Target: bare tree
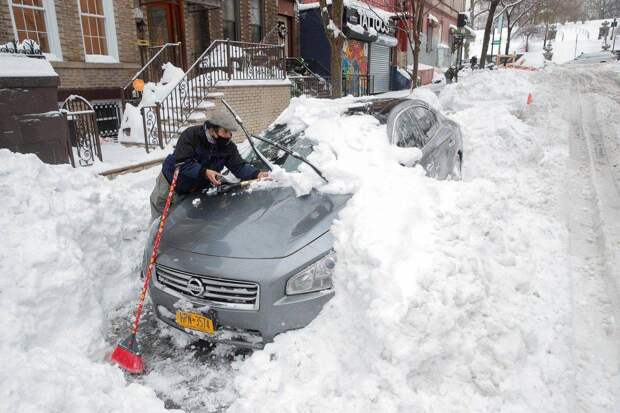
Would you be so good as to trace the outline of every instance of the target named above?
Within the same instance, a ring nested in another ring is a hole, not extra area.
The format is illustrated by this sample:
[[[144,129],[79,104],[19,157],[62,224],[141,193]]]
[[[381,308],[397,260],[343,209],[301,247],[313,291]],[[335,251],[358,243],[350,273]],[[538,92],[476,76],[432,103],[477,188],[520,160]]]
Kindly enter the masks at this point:
[[[535,24],[532,23],[519,27],[515,34],[518,35],[523,36],[525,40],[525,52],[529,52],[529,43],[530,37],[534,36],[541,33],[541,27]]]
[[[425,0],[401,0],[394,16],[395,20],[402,23],[404,27],[402,29],[395,25],[389,25],[396,30],[404,30],[407,37],[409,46],[413,57],[413,64],[410,74],[412,81],[411,89],[417,88],[417,83],[419,68],[419,57],[421,45],[421,39],[423,28],[423,16],[437,7],[442,1],[438,0],[433,4],[427,5]],[[379,19],[383,20],[381,16],[374,10],[372,6],[365,2],[367,6]]]
[[[550,21],[553,23],[569,21],[575,21],[583,16],[583,0],[540,0],[542,4],[541,10],[543,9],[547,11]],[[538,19],[548,17],[542,15],[539,12],[540,18]]]
[[[620,0],[592,0],[594,10],[597,18],[602,19],[612,18],[620,14]]]
[[[413,42],[413,59],[412,82],[411,88],[413,89],[417,87],[418,72],[419,66],[419,58],[421,42],[421,36],[423,28],[424,4],[424,0],[410,0],[410,7],[412,19],[411,21]]]
[[[489,10],[488,12],[483,39],[482,47],[479,65],[481,69],[485,67],[488,49],[490,37],[490,33],[492,28],[496,10],[501,0],[490,0]]]
[[[469,21],[473,28],[477,28],[475,23],[477,18],[482,15],[489,11],[489,0],[470,0],[469,7]]]
[[[503,8],[502,12],[504,12],[506,17],[507,33],[505,50],[505,54],[509,54],[512,32],[516,25],[524,25],[536,19],[536,17],[542,3],[542,0],[531,0],[515,1],[509,2],[509,0],[500,0]]]
[[[332,84],[332,97],[342,97],[342,50],[346,37],[342,31],[343,15],[343,0],[332,0],[331,9],[331,14],[327,4],[327,0],[320,0],[320,13],[323,25],[325,35],[330,45],[331,54],[330,63],[330,68]]]

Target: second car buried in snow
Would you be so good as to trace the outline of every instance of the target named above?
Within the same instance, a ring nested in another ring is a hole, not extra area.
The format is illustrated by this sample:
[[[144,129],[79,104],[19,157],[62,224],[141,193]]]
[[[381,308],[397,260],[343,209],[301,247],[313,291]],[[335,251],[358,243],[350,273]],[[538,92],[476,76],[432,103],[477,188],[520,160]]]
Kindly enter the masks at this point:
[[[259,349],[280,333],[306,326],[316,317],[324,305],[334,294],[332,275],[335,264],[330,226],[351,195],[325,194],[315,190],[307,195],[298,197],[292,188],[279,187],[254,191],[237,188],[234,192],[218,191],[189,197],[171,212],[162,239],[150,293],[156,316],[167,324],[212,341]],[[418,147],[422,152],[420,163],[431,177],[460,179],[463,159],[463,144],[459,126],[422,101],[406,99],[373,99],[353,103],[341,116],[371,115],[387,126],[389,143],[402,147]],[[276,124],[261,136],[290,150],[285,151],[265,141],[257,142],[256,148],[260,155],[289,172],[295,172],[313,150],[312,141],[304,136],[304,129],[293,132],[287,124]],[[260,167],[262,162],[255,151],[247,155],[248,161]],[[153,242],[154,234],[152,229],[145,251],[144,268]],[[291,151],[300,156],[291,156]]]

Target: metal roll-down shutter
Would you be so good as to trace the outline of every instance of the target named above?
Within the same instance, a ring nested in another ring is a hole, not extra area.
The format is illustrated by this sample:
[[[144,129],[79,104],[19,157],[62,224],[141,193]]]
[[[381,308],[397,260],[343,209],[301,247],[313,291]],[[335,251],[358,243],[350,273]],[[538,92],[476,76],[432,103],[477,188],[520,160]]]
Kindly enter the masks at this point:
[[[369,72],[371,79],[369,87],[372,93],[381,93],[389,91],[390,81],[390,47],[379,45],[375,43],[370,44],[369,68]]]

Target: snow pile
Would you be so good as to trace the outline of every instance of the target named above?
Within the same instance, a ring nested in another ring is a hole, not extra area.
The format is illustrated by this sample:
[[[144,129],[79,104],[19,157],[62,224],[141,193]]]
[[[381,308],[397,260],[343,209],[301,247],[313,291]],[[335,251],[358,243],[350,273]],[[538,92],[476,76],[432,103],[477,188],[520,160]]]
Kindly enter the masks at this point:
[[[161,79],[158,83],[149,82],[144,85],[144,89],[142,99],[139,107],[153,105],[157,102],[162,102],[183,78],[185,74],[181,68],[175,66],[171,63],[167,62],[162,66],[163,72]]]
[[[140,110],[144,107],[154,106],[156,102],[160,102],[167,97],[172,90],[184,76],[183,70],[168,62],[162,66],[163,72],[160,82],[155,83],[149,82],[145,84],[141,101],[139,102],[138,106],[134,106],[126,102],[121,123],[119,130],[118,139],[120,143],[138,143],[143,144],[145,139],[143,121]],[[161,111],[163,117],[168,113],[164,104]]]
[[[448,85],[438,100],[464,128],[466,182],[441,182],[426,178],[420,167],[404,168],[386,141],[385,127],[369,116],[337,118],[347,100],[330,101],[296,100],[282,118],[307,126],[306,135],[320,143],[312,157],[331,182],[321,190],[355,193],[333,228],[338,262],[335,274],[336,295],[309,327],[277,336],[274,343],[233,366],[237,371],[234,386],[239,398],[229,407],[232,412],[263,411],[363,411],[511,412],[526,411],[554,412],[571,410],[569,331],[569,281],[562,266],[566,260],[564,223],[554,201],[562,178],[561,167],[566,155],[565,142],[556,142],[516,116],[524,117],[523,103],[529,91],[548,96],[549,91],[533,82],[535,75],[504,71],[473,74],[457,85]],[[547,99],[541,96],[539,110],[544,110]]]
[[[144,143],[144,134],[143,121],[140,108],[126,102],[124,109],[118,136],[118,141],[122,143]]]
[[[545,60],[544,56],[542,52],[528,52],[523,54],[523,56],[516,61],[516,65],[520,66],[524,66],[534,68],[544,68],[545,64]]]
[[[127,197],[128,188],[70,167],[45,165],[34,155],[14,154],[7,150],[0,150],[0,188],[3,210],[0,220],[2,247],[0,251],[0,329],[3,333],[0,348],[0,411],[29,412],[60,411],[64,412],[163,411],[163,404],[151,389],[136,384],[128,385],[121,371],[105,361],[106,352],[111,350],[104,341],[112,319],[129,314],[127,303],[135,301],[138,289],[138,269],[148,218],[147,194],[140,191],[135,197]]]
[[[13,55],[9,54],[0,54],[0,77],[56,77],[58,76],[49,62],[45,59],[31,58],[17,54]]]

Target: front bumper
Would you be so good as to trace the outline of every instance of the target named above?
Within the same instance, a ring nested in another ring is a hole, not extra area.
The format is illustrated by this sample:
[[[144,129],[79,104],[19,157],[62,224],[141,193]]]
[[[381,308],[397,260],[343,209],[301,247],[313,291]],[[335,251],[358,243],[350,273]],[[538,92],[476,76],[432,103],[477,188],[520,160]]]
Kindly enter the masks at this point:
[[[271,342],[276,335],[291,330],[305,327],[318,315],[324,305],[335,294],[333,289],[295,296],[285,296],[273,303],[267,302],[261,296],[261,307],[256,311],[234,310],[212,306],[211,311],[215,314],[216,330],[214,335],[182,328],[175,322],[175,314],[178,307],[182,306],[184,311],[193,310],[204,314],[204,304],[193,302],[186,297],[180,298],[177,293],[165,287],[159,288],[152,283],[150,287],[150,294],[156,316],[162,321],[175,328],[205,340],[254,349],[262,349],[266,343]]]
[[[263,348],[265,344],[272,341],[277,334],[307,326],[319,313],[323,307],[334,295],[334,290],[330,289],[317,292],[289,296],[285,294],[288,279],[330,251],[334,242],[331,234],[327,233],[300,250],[286,257],[270,259],[243,259],[208,256],[175,249],[171,247],[165,248],[160,253],[157,260],[159,264],[181,271],[232,280],[253,282],[259,285],[258,310],[247,310],[228,308],[212,302],[206,310],[204,302],[192,301],[192,297],[169,288],[155,281],[156,275],[154,273],[149,287],[151,300],[157,317],[171,326],[206,340],[257,349]],[[215,313],[216,332],[212,335],[181,328],[176,322],[175,317],[177,309],[195,311],[201,313],[211,310]]]

